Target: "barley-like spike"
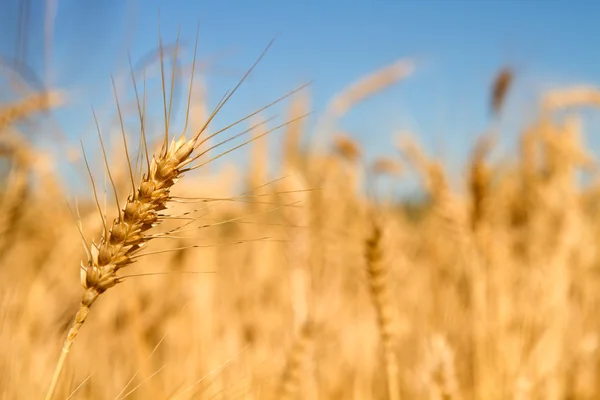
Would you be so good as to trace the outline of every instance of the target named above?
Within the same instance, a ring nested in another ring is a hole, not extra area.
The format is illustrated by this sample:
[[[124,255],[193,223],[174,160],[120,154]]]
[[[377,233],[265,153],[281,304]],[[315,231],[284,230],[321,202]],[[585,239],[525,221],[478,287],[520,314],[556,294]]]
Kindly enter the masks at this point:
[[[117,274],[119,270],[133,264],[138,257],[165,252],[157,251],[140,254],[140,250],[155,237],[147,231],[172,217],[160,213],[168,208],[167,204],[171,199],[170,191],[172,187],[185,172],[198,167],[187,167],[197,147],[198,138],[218,112],[231,97],[265,54],[266,49],[245,75],[217,106],[202,129],[188,140],[183,135],[178,139],[173,138],[169,144],[168,126],[170,121],[165,121],[165,139],[160,151],[153,156],[148,168],[142,176],[138,185],[134,187],[118,217],[114,219],[109,229],[107,222],[103,216],[104,231],[99,243],[92,242],[87,263],[81,265],[81,283],[85,290],[80,308],[65,340],[62,352],[56,367],[47,395],[46,400],[52,399],[67,355],[80,329],[88,315],[89,309],[98,296],[117,284],[121,279]],[[102,215],[96,192],[95,184],[84,151],[84,158],[91,180],[98,209]],[[217,156],[214,160],[244,145],[244,143]],[[163,92],[165,118],[169,119],[166,108],[166,96]],[[162,39],[159,40],[162,70]],[[185,248],[197,248],[208,246],[194,245]],[[237,241],[225,245],[242,243],[245,241]],[[261,238],[253,240],[261,241],[269,238]],[[131,164],[128,157],[129,168],[131,173]],[[113,89],[117,95],[113,79]]]
[[[9,105],[0,107],[0,133],[15,123],[24,119],[37,112],[48,110],[51,108],[61,105],[65,100],[64,95],[56,92],[44,92],[35,94],[19,102],[13,103]]]
[[[499,72],[495,78],[492,88],[491,99],[491,110],[493,114],[499,114],[504,104],[507,94],[509,90],[514,77],[513,70],[509,67],[503,67]]]
[[[378,323],[380,331],[387,378],[388,390],[388,399],[393,400],[399,400],[400,396],[399,377],[398,379],[399,370],[395,346],[396,346],[396,335],[395,330],[396,320],[392,304],[392,298],[389,286],[387,274],[388,270],[383,260],[382,231],[377,221],[373,221],[371,235],[366,242],[366,253],[368,280],[373,301],[377,315]]]
[[[288,354],[286,364],[280,379],[279,386],[276,398],[282,400],[298,398],[301,387],[302,374],[307,365],[310,360],[310,354],[314,339],[314,322],[307,320],[303,324]]]
[[[79,310],[63,346],[63,350],[46,399],[52,399],[65,358],[88,314],[89,309],[98,296],[119,282],[118,270],[132,264],[139,250],[152,238],[145,232],[162,221],[158,216],[158,211],[165,209],[170,197],[169,193],[171,188],[181,173],[180,166],[191,154],[192,148],[184,138],[171,143],[164,156],[161,154],[153,159],[148,173],[144,175],[138,188],[128,197],[127,202],[123,208],[123,216],[115,219],[109,231],[104,219],[105,228],[104,233],[99,244],[93,243],[90,250],[91,256],[82,268],[82,284],[85,290]],[[89,165],[84,152],[84,158],[89,172]],[[96,195],[96,201],[99,211],[100,207]],[[96,193],[94,181],[92,177],[92,184]]]

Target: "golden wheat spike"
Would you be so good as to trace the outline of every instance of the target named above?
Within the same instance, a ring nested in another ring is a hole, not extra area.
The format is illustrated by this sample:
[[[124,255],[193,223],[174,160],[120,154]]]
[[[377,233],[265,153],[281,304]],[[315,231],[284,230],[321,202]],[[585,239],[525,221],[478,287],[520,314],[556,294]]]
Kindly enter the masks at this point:
[[[377,174],[385,174],[391,176],[399,176],[403,173],[403,168],[400,162],[390,157],[381,156],[381,157],[376,158],[371,167],[372,171]]]
[[[57,107],[65,103],[65,95],[59,92],[48,92],[31,95],[23,100],[12,104],[0,106],[0,133],[15,123],[20,121],[35,113]]]
[[[562,89],[555,89],[544,94],[542,98],[542,109],[546,112],[555,112],[566,108],[583,107],[585,106],[600,107],[600,89],[590,86],[576,86]]]
[[[415,70],[415,63],[410,60],[401,59],[362,78],[349,86],[336,96],[329,105],[329,109],[335,118],[338,118],[349,110],[361,101],[402,80],[409,76]]]
[[[339,133],[334,136],[333,141],[335,151],[341,156],[348,161],[353,163],[358,161],[361,156],[362,151],[358,142],[353,139],[348,135],[343,133]]]
[[[380,331],[386,374],[388,389],[388,398],[391,400],[400,400],[399,369],[396,351],[398,337],[397,332],[397,319],[393,308],[392,295],[390,288],[388,270],[384,260],[384,250],[382,240],[382,232],[379,223],[373,219],[370,235],[366,242],[366,250],[367,270],[369,287],[374,305],[377,315],[377,320]]]
[[[311,350],[312,343],[314,339],[314,327],[312,322],[306,321],[302,326],[288,354],[287,361],[285,368],[281,376],[277,393],[276,399],[281,400],[296,399],[300,390],[302,374],[307,365]]]
[[[152,159],[149,167],[144,173],[139,183],[133,187],[118,217],[109,224],[104,217],[96,193],[94,180],[86,160],[99,213],[103,223],[104,231],[98,243],[92,242],[89,260],[81,265],[81,284],[85,290],[78,310],[67,335],[46,396],[46,400],[51,400],[54,396],[59,379],[67,356],[83,324],[86,320],[91,307],[100,295],[120,282],[124,277],[118,274],[120,270],[131,265],[140,255],[140,250],[156,237],[148,231],[172,217],[164,214],[171,200],[171,190],[177,181],[188,171],[200,166],[188,167],[194,158],[200,142],[199,137],[212,120],[246,79],[271,45],[272,41],[267,48],[253,65],[239,81],[233,90],[228,92],[217,106],[201,129],[188,140],[182,135],[179,139],[171,138],[168,132],[169,126],[166,96],[164,92],[164,72],[161,71],[163,78],[163,100],[165,119],[165,136],[160,150]],[[207,161],[203,165],[233,150],[233,148]],[[158,254],[165,251],[149,252],[142,255]],[[159,39],[162,65],[162,39]],[[207,246],[193,245],[184,248],[203,247]],[[269,131],[257,136],[265,136]],[[234,148],[239,148],[248,142]],[[129,169],[131,164],[128,159]]]
[[[512,68],[508,67],[503,67],[499,72],[495,78],[493,84],[492,88],[491,103],[491,109],[494,114],[499,114],[505,102],[507,94],[510,88],[514,78],[514,74]]]

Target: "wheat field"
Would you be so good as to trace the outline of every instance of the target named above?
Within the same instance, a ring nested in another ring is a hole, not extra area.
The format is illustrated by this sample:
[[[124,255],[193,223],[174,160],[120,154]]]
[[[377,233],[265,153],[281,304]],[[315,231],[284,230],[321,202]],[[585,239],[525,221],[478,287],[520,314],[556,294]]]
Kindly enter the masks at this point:
[[[257,114],[239,124],[248,142],[234,151],[249,153],[248,164],[239,169],[224,158],[218,169],[204,167],[232,147],[213,147],[236,134],[203,128],[215,107],[196,95],[191,103],[187,141],[198,151],[197,170],[181,172],[187,153],[169,165],[166,147],[182,132],[145,132],[143,117],[137,131],[127,130],[128,150],[116,139],[104,163],[100,144],[86,146],[98,198],[90,185],[76,203],[68,186],[27,129],[66,102],[70,96],[60,91],[28,94],[0,105],[1,186],[0,195],[0,387],[1,399],[30,399],[46,397],[63,343],[85,294],[92,289],[94,296],[87,304],[64,361],[53,398],[82,399],[600,399],[599,309],[600,305],[599,191],[596,159],[586,151],[579,109],[598,105],[600,91],[590,87],[567,88],[544,94],[511,159],[490,160],[502,136],[493,123],[473,144],[459,182],[452,181],[450,168],[424,151],[415,136],[389,134],[397,155],[366,162],[360,144],[336,128],[336,121],[362,101],[410,76],[415,65],[403,59],[353,83],[331,101],[322,117],[329,139],[326,150],[305,146],[308,130],[304,116],[310,111],[310,94],[304,89],[285,99],[288,115],[276,134],[282,136],[279,165],[269,162],[268,144],[274,124]],[[136,252],[114,250],[105,264],[86,254],[93,242],[101,247],[126,213],[118,210],[139,201],[141,182],[152,183],[157,194],[152,211],[160,224],[137,221]],[[419,180],[423,197],[411,202],[367,189],[381,179],[398,186],[413,176]],[[494,118],[500,115],[513,72],[503,68],[489,90]],[[83,152],[65,147],[61,156],[86,173]],[[172,171],[143,174],[167,164]],[[590,177],[584,186],[580,178],[582,171]],[[163,121],[161,114],[147,117]]]

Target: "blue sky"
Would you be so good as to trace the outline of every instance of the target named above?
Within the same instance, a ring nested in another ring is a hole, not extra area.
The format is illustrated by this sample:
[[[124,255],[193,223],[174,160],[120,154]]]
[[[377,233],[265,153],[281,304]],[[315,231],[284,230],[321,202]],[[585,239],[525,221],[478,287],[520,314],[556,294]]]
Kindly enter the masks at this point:
[[[220,120],[224,123],[272,100],[306,81],[314,81],[310,89],[314,121],[332,96],[359,77],[401,58],[416,58],[421,61],[414,76],[357,107],[340,122],[341,127],[363,143],[369,156],[394,153],[390,146],[394,134],[401,130],[412,130],[431,152],[441,155],[453,166],[458,166],[479,133],[487,126],[489,83],[500,66],[510,64],[516,69],[517,79],[506,110],[503,125],[509,148],[519,127],[531,119],[536,97],[543,90],[554,86],[578,83],[600,84],[600,53],[596,48],[596,38],[600,38],[600,3],[595,1],[526,0],[482,1],[437,0],[291,1],[165,1],[154,0],[87,2],[72,0],[55,0],[57,4],[52,61],[53,86],[75,92],[77,101],[56,115],[60,125],[70,139],[93,140],[90,106],[98,107],[102,122],[115,117],[111,98],[110,75],[127,73],[126,50],[130,49],[135,64],[157,47],[157,22],[159,8],[164,43],[173,43],[180,23],[186,58],[189,62],[198,20],[200,24],[199,56],[218,60],[205,75],[211,106],[241,75],[276,34],[276,43]],[[44,77],[43,36],[45,1],[31,0],[30,38],[26,60],[39,77]],[[18,0],[9,0],[4,13],[0,17],[0,54],[6,58],[13,57],[17,30]],[[590,128],[600,126],[598,117],[591,112],[586,119]],[[600,147],[600,139],[589,136],[589,143],[595,148]],[[160,107],[160,97],[154,101]]]

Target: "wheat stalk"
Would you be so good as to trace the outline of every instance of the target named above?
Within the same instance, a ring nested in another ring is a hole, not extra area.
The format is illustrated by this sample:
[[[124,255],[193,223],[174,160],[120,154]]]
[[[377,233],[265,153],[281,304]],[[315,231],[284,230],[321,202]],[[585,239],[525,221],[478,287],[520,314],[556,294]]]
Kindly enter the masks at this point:
[[[329,105],[330,112],[337,118],[348,112],[354,106],[365,99],[402,80],[412,74],[415,68],[415,62],[410,60],[401,59],[363,77],[343,90],[333,99]]]
[[[398,362],[396,352],[396,344],[397,336],[396,331],[397,323],[396,318],[392,304],[392,297],[389,286],[388,279],[388,270],[383,261],[382,231],[377,221],[373,220],[370,237],[366,240],[366,249],[367,269],[369,286],[376,311],[383,349],[388,388],[388,398],[391,400],[400,400],[399,371]]]
[[[292,347],[289,351],[285,368],[280,378],[279,386],[276,398],[281,400],[297,398],[301,387],[301,382],[302,374],[307,366],[310,356],[311,348],[314,338],[314,323],[308,319],[302,326],[296,337]]]
[[[44,92],[40,93],[34,94],[18,102],[0,107],[0,133],[15,123],[23,119],[36,112],[48,110],[54,107],[60,106],[64,101],[64,95],[57,92]]]
[[[81,281],[84,291],[80,305],[65,340],[45,400],[53,398],[66,358],[81,328],[88,316],[90,308],[99,296],[129,276],[118,276],[119,271],[135,262],[138,257],[161,252],[138,254],[151,240],[176,233],[189,223],[164,233],[153,234],[149,231],[171,217],[163,213],[171,200],[171,189],[184,173],[198,168],[273,131],[293,121],[288,122],[255,136],[251,139],[201,163],[192,166],[193,163],[210,150],[232,139],[230,138],[201,152],[197,152],[199,147],[218,134],[241,122],[246,120],[303,88],[304,86],[290,92],[268,105],[205,138],[199,138],[217,114],[237,90],[260,61],[274,42],[271,42],[252,66],[235,86],[219,103],[202,127],[190,139],[186,139],[185,132],[176,140],[169,135],[169,126],[171,110],[171,99],[167,102],[166,92],[164,88],[164,75],[161,42],[161,71],[163,83],[163,97],[165,120],[165,132],[160,151],[150,159],[147,147],[142,112],[139,108],[142,139],[141,150],[145,150],[146,168],[139,184],[135,184],[124,133],[123,138],[132,186],[132,190],[124,206],[120,209],[117,193],[110,170],[99,127],[98,132],[107,172],[113,187],[119,213],[109,227],[103,216],[96,193],[94,181],[84,152],[84,158],[91,180],[98,210],[103,221],[104,231],[99,243],[86,244],[87,262],[81,264]],[[190,94],[192,89],[194,70],[191,70]],[[196,51],[194,51],[194,66],[196,61]]]
[[[600,105],[600,90],[594,87],[588,86],[575,86],[561,89],[555,89],[544,94],[541,101],[542,105],[542,110],[546,112],[554,112],[562,109],[588,106],[599,107]]]
[[[498,73],[493,81],[491,97],[491,109],[492,113],[496,115],[500,113],[504,105],[506,100],[507,94],[511,86],[514,79],[514,72],[512,68],[508,67],[503,67]]]

